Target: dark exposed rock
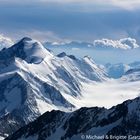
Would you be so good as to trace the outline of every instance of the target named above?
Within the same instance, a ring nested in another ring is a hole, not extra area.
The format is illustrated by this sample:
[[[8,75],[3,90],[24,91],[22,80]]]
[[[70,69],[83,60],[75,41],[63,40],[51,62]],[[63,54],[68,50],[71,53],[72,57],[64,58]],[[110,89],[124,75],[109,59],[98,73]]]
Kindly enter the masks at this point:
[[[105,131],[104,135],[117,135],[117,136],[121,135],[125,136],[130,135],[139,135],[140,133],[140,116],[138,112],[140,109],[140,99],[139,97],[133,100],[129,100],[119,105],[115,106],[110,109],[100,108],[96,107],[90,108],[82,108],[74,112],[70,113],[66,113],[59,111],[57,111],[47,112],[40,117],[36,120],[28,125],[20,129],[15,133],[9,137],[4,140],[20,140],[20,138],[25,139],[25,140],[30,137],[33,140],[32,136],[37,136],[35,140],[46,140],[55,134],[58,129],[58,132],[61,128],[64,132],[59,134],[59,139],[64,140],[69,139],[73,140],[73,137],[76,136],[83,134],[89,133],[89,131],[94,135],[99,135],[93,131],[100,128],[106,128],[106,133]],[[78,138],[77,136],[77,140],[78,140],[82,139],[80,137]],[[132,112],[137,112],[135,113]]]

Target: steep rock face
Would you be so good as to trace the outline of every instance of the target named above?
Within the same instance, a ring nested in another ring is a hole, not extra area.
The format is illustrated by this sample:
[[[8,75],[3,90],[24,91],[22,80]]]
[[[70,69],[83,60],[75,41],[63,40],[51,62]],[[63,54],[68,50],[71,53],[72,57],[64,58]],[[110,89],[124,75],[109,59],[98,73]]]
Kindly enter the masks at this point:
[[[119,105],[115,106],[110,109],[100,108],[96,107],[92,108],[82,108],[72,113],[66,113],[59,111],[57,111],[47,112],[33,122],[28,124],[28,125],[23,127],[20,129],[15,133],[6,139],[7,140],[20,140],[20,139],[24,140],[28,139],[33,140],[51,140],[55,139],[64,140],[68,139],[73,140],[79,140],[81,139],[81,135],[98,135],[96,136],[106,135],[110,136],[111,135],[127,135],[138,135],[140,132],[140,103],[140,99],[139,97],[133,100],[129,100]]]
[[[38,109],[39,108],[33,108],[37,106],[36,99],[35,101],[34,95],[30,86],[19,74],[15,73],[7,78],[1,82],[0,83],[1,98],[0,101],[1,106],[0,107],[0,131],[1,135],[11,134],[16,130],[22,126],[34,120],[37,116],[41,115],[41,114]]]
[[[0,90],[2,94],[1,95],[0,99],[1,103],[0,112],[1,119],[0,120],[0,131],[1,135],[5,136],[7,134],[11,134],[16,130],[22,126],[29,123],[31,121],[32,121],[42,114],[42,109],[39,105],[40,101],[44,102],[45,105],[48,105],[48,108],[44,106],[46,110],[50,108],[52,104],[52,108],[53,110],[53,105],[57,107],[62,106],[66,108],[73,107],[74,109],[74,106],[67,101],[56,88],[48,84],[43,82],[38,79],[34,80],[37,82],[40,82],[41,88],[45,91],[43,92],[42,90],[43,95],[41,94],[37,94],[29,83],[23,79],[18,73],[12,75],[7,78],[0,83]]]

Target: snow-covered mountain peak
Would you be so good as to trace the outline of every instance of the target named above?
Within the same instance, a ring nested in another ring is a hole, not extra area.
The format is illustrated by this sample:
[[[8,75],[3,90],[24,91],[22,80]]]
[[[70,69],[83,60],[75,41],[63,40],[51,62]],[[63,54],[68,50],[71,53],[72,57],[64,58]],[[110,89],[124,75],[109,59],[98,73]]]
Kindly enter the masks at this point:
[[[24,42],[28,41],[32,41],[33,40],[29,37],[24,37],[20,40]]]
[[[64,52],[61,53],[57,55],[57,56],[61,58],[62,57],[64,57],[68,55]]]
[[[96,65],[96,64],[93,59],[89,56],[87,55],[88,56],[84,56],[83,60],[87,63],[91,63]]]
[[[73,55],[68,55],[64,52],[61,53],[56,56],[60,58],[62,58],[67,57],[73,60],[77,60],[77,58]]]
[[[83,57],[85,58],[83,59],[87,59],[92,60],[92,58],[88,55],[87,55]]]
[[[20,46],[17,47],[23,47],[24,49],[29,48],[36,49],[34,48],[39,48],[44,49],[44,47],[39,41],[32,39],[28,37],[25,37],[23,38],[16,44]],[[19,45],[22,44],[21,46]],[[15,46],[15,45],[14,44],[14,46]],[[46,50],[46,49],[45,48],[45,50]]]
[[[27,37],[25,37],[22,39],[17,43],[11,47],[7,49],[3,49],[0,53],[0,58],[2,59],[6,58],[6,59],[8,58],[17,57],[22,59],[29,63],[33,63],[37,64],[43,61],[44,59],[44,58],[48,57],[52,57],[52,54],[46,49],[44,47],[41,43],[37,41]]]

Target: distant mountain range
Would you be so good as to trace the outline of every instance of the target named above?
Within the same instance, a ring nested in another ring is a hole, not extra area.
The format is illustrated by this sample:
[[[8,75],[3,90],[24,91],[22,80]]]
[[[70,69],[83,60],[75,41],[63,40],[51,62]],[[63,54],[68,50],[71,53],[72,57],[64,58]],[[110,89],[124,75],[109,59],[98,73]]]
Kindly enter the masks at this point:
[[[64,51],[68,54],[71,55],[71,54],[76,56],[80,58],[86,56],[84,55],[88,55],[92,58],[99,64],[113,63],[113,64],[118,63],[131,63],[131,62],[140,60],[140,49],[139,45],[136,41],[135,39],[129,38],[123,38],[125,39],[115,40],[107,39],[95,40],[92,42],[91,43],[87,42],[82,42],[74,41],[66,43],[48,42],[44,43],[44,46],[49,49],[53,51],[56,54],[60,53]]]

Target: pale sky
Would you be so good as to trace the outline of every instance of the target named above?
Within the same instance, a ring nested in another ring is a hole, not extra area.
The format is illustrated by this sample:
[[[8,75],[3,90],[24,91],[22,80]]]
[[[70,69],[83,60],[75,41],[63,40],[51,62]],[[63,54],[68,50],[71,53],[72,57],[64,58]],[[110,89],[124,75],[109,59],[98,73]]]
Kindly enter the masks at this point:
[[[0,33],[13,38],[18,39],[24,36],[30,36],[44,41],[45,40],[55,41],[72,40],[93,41],[91,40],[105,38],[118,39],[131,36],[129,37],[136,38],[140,42],[139,37],[140,39],[140,0],[29,0],[20,1],[18,0],[0,0]]]

